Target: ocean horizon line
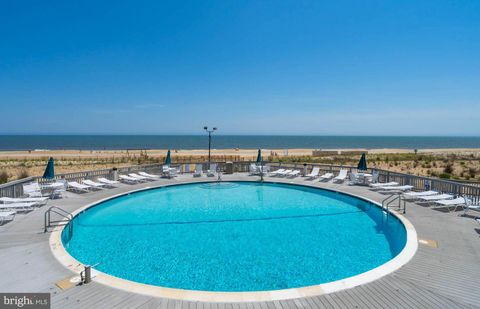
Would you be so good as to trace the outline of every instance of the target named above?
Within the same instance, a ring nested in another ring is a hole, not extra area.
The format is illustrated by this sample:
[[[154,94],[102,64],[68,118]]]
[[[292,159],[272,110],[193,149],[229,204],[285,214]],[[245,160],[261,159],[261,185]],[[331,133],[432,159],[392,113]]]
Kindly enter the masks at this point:
[[[266,137],[270,136],[279,137],[285,136],[288,137],[295,137],[299,136],[306,137],[410,137],[414,138],[418,137],[423,138],[441,138],[445,137],[450,138],[480,138],[480,135],[380,135],[358,134],[360,135],[352,134],[229,134],[224,134],[217,131],[213,136],[248,136],[257,137],[255,136]],[[0,133],[0,137],[11,137],[16,136],[20,137],[29,136],[204,136],[208,135],[204,131],[203,133],[193,134],[148,134],[133,134],[113,133],[109,134],[105,133],[69,133],[61,134],[55,133],[49,134],[45,133],[33,134]]]
[[[480,137],[417,136],[334,136],[278,135],[215,135],[212,140],[213,149],[296,149],[415,149],[480,148]],[[208,136],[204,135],[0,135],[0,151],[15,151],[43,149],[52,150],[95,150],[154,149],[182,149],[187,150],[208,148]]]

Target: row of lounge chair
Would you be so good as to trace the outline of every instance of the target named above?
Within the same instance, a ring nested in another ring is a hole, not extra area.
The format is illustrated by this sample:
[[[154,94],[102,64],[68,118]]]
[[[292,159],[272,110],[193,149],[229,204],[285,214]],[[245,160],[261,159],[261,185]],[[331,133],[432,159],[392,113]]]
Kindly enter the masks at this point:
[[[0,197],[0,226],[6,223],[14,220],[15,216],[19,213],[26,213],[32,211],[36,208],[46,205],[50,197],[26,197],[18,198]]]
[[[318,178],[321,181],[327,181],[331,180],[334,182],[339,183],[343,182],[347,179],[348,171],[344,169],[340,170],[338,175],[336,177],[333,173],[327,172],[320,176],[320,168],[314,167],[310,173],[305,175],[306,180],[314,180]],[[302,173],[298,170],[290,169],[279,169],[270,173],[271,176],[277,177],[281,177],[294,178],[300,175]]]
[[[390,182],[386,183],[376,183],[370,185],[371,189],[382,192],[396,192],[401,193],[406,200],[412,201],[429,206],[433,208],[438,207],[446,207],[450,212],[452,207],[454,212],[459,207],[463,207],[465,215],[470,210],[480,210],[480,205],[474,205],[471,200],[465,197],[456,196],[453,194],[448,194],[432,190],[428,190],[419,192],[410,191],[415,188],[410,185],[404,185],[400,186],[398,182]]]
[[[96,181],[87,179],[80,183],[76,181],[70,181],[66,182],[66,188],[70,191],[79,193],[83,193],[114,187],[121,182],[128,184],[136,184],[145,182],[158,180],[163,177],[171,178],[177,176],[181,171],[177,168],[172,168],[168,166],[163,166],[161,175],[150,174],[146,172],[130,173],[126,175],[119,175],[119,181],[115,181],[104,178],[98,178]],[[203,172],[203,168],[202,164],[197,164],[193,176],[198,177],[202,176]],[[211,177],[215,176],[217,165],[212,163],[210,167],[207,171],[207,176]]]

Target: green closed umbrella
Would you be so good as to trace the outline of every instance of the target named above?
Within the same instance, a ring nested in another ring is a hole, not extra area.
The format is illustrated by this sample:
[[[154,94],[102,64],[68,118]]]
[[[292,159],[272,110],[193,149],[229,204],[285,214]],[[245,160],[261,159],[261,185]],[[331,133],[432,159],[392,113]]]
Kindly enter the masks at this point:
[[[171,157],[170,150],[168,150],[167,155],[165,161],[164,165],[165,164],[166,165],[170,165],[171,163]]]
[[[52,179],[55,177],[54,168],[54,160],[51,156],[48,161],[47,166],[44,173],[42,177],[48,179]]]
[[[365,153],[363,153],[361,158],[358,164],[357,169],[362,171],[366,171],[367,170],[367,166],[366,157]]]
[[[261,148],[260,150],[259,148],[258,153],[256,161],[257,164],[261,164],[262,160]]]

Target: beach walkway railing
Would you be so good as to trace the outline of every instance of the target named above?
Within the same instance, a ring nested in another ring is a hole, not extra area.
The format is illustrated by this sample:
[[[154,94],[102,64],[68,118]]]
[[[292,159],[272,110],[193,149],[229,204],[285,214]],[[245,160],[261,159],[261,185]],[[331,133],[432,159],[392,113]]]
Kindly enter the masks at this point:
[[[379,169],[370,168],[366,171],[370,173],[379,172],[379,182],[388,182],[393,181],[397,182],[401,185],[412,185],[415,190],[433,190],[445,193],[449,193],[460,196],[465,196],[471,199],[476,203],[480,202],[480,186],[468,183],[442,179],[419,176]],[[163,164],[157,163],[156,164],[138,165],[123,167],[119,167],[115,169],[102,169],[70,173],[57,174],[54,180],[58,180],[75,181],[80,182],[86,179],[95,179],[101,177],[114,179],[115,173],[120,174],[126,174],[141,171],[145,171],[153,174],[157,173],[161,173]],[[273,169],[286,168],[295,169],[303,171],[307,174],[315,167],[319,168],[321,173],[326,173],[328,172],[336,174],[342,169],[346,169],[350,172],[355,172],[358,168],[353,166],[321,164],[309,163],[310,164],[298,163],[290,163],[264,162]],[[0,185],[0,197],[19,197],[23,195],[23,185],[36,180],[39,184],[51,182],[53,180],[47,180],[40,177],[29,177],[23,179],[17,180]],[[249,165],[254,161],[241,161],[237,162],[233,162],[233,172],[249,172]],[[208,170],[208,162],[194,162],[190,163],[172,164],[172,166],[180,167],[182,174],[186,170],[185,165],[190,164],[189,172],[193,173],[195,164],[202,164],[204,171]],[[211,162],[217,164],[217,170],[225,173],[227,162]]]

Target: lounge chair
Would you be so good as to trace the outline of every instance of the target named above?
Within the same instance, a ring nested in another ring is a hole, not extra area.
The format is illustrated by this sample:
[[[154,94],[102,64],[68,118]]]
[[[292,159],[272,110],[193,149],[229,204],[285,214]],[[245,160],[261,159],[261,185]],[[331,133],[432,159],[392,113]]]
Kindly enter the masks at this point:
[[[169,165],[163,165],[162,168],[162,176],[164,177],[171,178],[177,176],[180,172],[180,166],[177,170],[177,168],[170,167]]]
[[[428,203],[428,205],[432,205],[437,201],[451,199],[455,198],[453,197],[455,196],[448,194],[438,194],[440,195],[425,196],[419,197],[417,203]]]
[[[23,187],[23,194],[28,197],[46,197],[50,195],[43,194],[39,185],[37,182],[31,182],[33,183],[24,184]]]
[[[4,212],[0,212],[0,225],[6,224],[5,223],[13,220],[16,214],[16,211],[2,211]]]
[[[96,180],[106,185],[107,186],[112,187],[116,187],[114,186],[120,183],[120,182],[107,179],[108,178],[99,178]]]
[[[270,170],[270,166],[266,165],[259,165],[261,166],[257,166],[258,174],[261,175],[266,175]]]
[[[145,182],[150,180],[152,180],[146,177],[142,176],[141,176],[135,173],[129,173],[128,176],[136,179],[140,181],[141,182]]]
[[[136,178],[125,175],[119,175],[119,179],[123,182],[130,184],[136,184],[142,181]]]
[[[35,203],[36,206],[42,206],[46,204],[49,199],[48,197],[38,197],[30,198],[31,197],[24,198],[15,198],[5,197],[1,197],[0,199],[0,203],[8,204],[11,203],[27,203],[31,202]]]
[[[298,170],[293,170],[293,171],[287,174],[286,173],[286,177],[290,178],[294,178],[298,176],[300,173],[300,171]]]
[[[200,177],[202,176],[203,168],[202,164],[196,164],[195,170],[193,174],[193,177]]]
[[[413,192],[409,192],[403,193],[404,198],[408,200],[414,200],[420,198],[418,197],[427,196],[431,196],[438,195],[439,193],[439,192],[430,190],[430,191]]]
[[[333,178],[333,182],[338,182],[336,183],[343,182],[344,182],[347,177],[348,173],[348,171],[344,169],[341,169],[337,177]]]
[[[213,163],[215,164],[210,164],[210,168],[207,171],[207,177],[214,177],[215,175],[216,170],[217,168],[217,164]]]
[[[480,211],[480,204],[478,204],[474,205],[471,200],[467,200],[467,201],[464,205],[460,205],[464,207],[464,215],[467,215],[468,211],[471,210]],[[456,208],[453,210],[456,211]],[[479,222],[480,224],[480,221]]]
[[[90,189],[92,189],[92,187],[84,184],[81,184],[75,181],[70,181],[72,182],[67,182],[67,190],[69,190],[80,193],[84,193],[89,192]]]
[[[332,173],[326,173],[321,176],[319,178],[320,181],[327,181],[333,178],[334,176],[334,174]]]
[[[370,184],[370,186],[372,189],[376,189],[382,187],[393,186],[397,186],[400,184],[397,182],[388,182],[386,183],[374,183]]]
[[[170,167],[170,177],[175,177],[179,175],[180,173],[181,175],[181,165],[177,166],[179,167]]]
[[[282,172],[277,173],[277,175],[281,177],[286,176],[293,172],[293,170],[291,169],[287,169]]]
[[[447,194],[440,194],[436,195],[428,196],[423,196],[419,197],[419,200],[426,201],[436,201],[449,199],[453,199],[454,197],[453,195]]]
[[[401,186],[392,186],[378,187],[379,191],[408,191],[414,188],[414,186],[408,185],[405,185]]]
[[[260,172],[259,171],[256,164],[250,164],[249,167],[249,174],[252,175],[256,175]]]
[[[101,189],[105,187],[106,185],[102,183],[93,181],[87,179],[82,181],[83,184],[89,186],[93,188]]]
[[[459,198],[452,199],[438,200],[434,201],[434,204],[438,205],[439,207],[446,206],[450,212],[450,206],[455,206],[454,211],[456,211],[457,207],[460,206],[466,206],[472,203],[471,202],[469,199],[462,197],[457,197]]]
[[[34,210],[35,206],[35,204],[34,202],[30,202],[26,203],[24,202],[22,203],[16,203],[4,204],[0,204],[0,209],[1,209],[9,211],[13,211],[14,210],[18,212],[28,212]]]
[[[281,176],[279,175],[285,171],[285,169],[284,169],[279,169],[271,172],[271,176]]]
[[[372,176],[368,181],[371,183],[369,184],[373,184],[377,183],[379,178],[380,174],[378,171],[374,171],[372,174]]]
[[[306,175],[305,174],[306,180],[312,180],[318,177],[319,175],[320,168],[318,167],[314,167],[311,172],[312,173],[310,173]]]
[[[141,176],[149,178],[155,180],[157,180],[162,177],[159,175],[150,174],[145,172],[139,172],[138,174]]]

